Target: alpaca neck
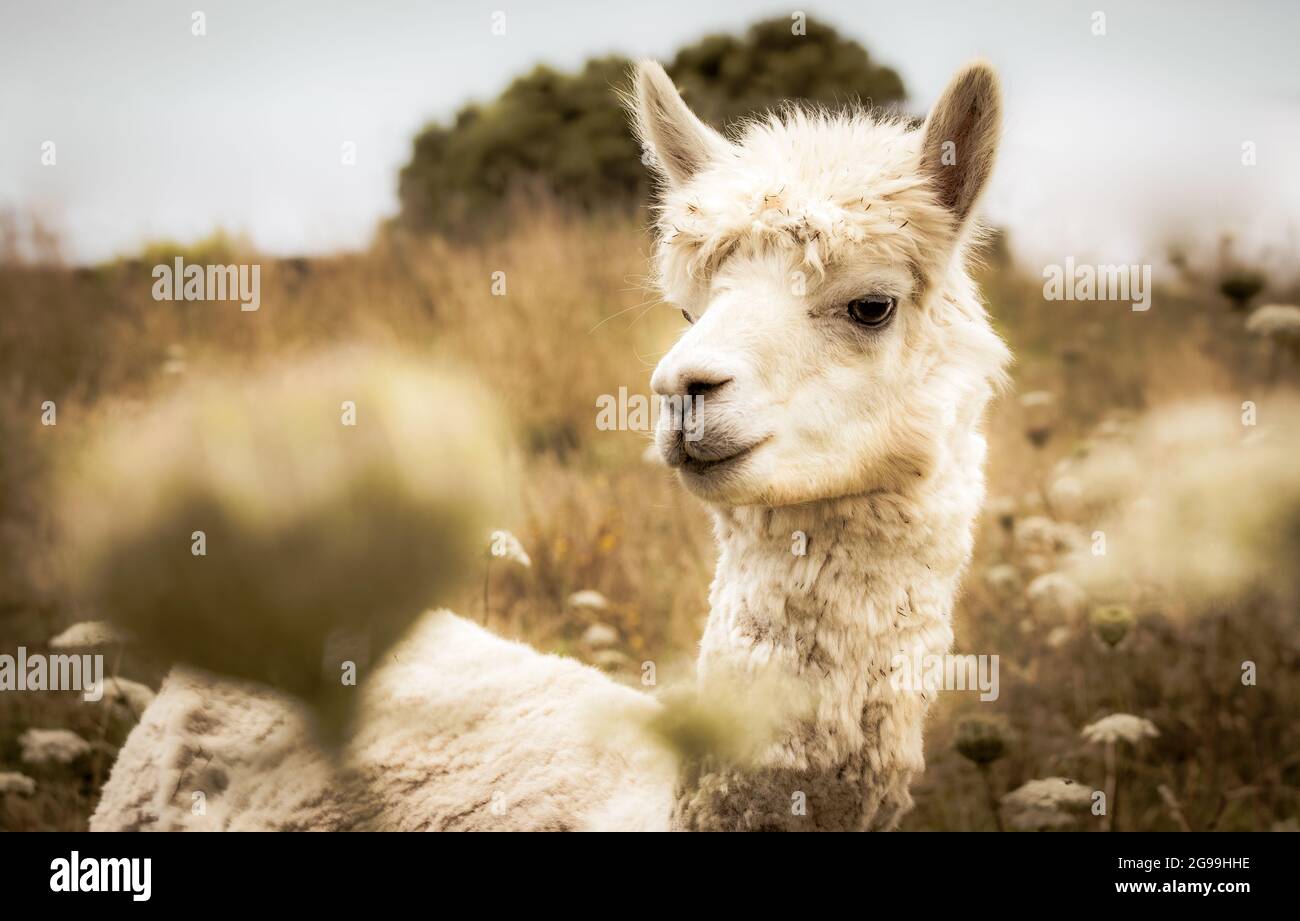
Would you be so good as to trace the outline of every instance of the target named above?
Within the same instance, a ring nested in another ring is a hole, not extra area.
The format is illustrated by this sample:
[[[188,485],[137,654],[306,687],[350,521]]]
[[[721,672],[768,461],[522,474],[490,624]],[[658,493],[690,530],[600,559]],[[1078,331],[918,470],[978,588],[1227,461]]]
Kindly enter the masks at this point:
[[[752,706],[775,707],[775,725],[755,757],[723,763],[715,755],[683,764],[678,781],[673,825],[693,829],[856,829],[892,827],[911,804],[907,785],[923,768],[922,729],[927,695],[890,681],[895,656],[946,654],[952,639],[950,619],[956,586],[971,549],[971,524],[982,497],[982,441],[974,434],[976,454],[964,468],[953,458],[912,495],[878,492],[781,508],[748,507],[714,511],[720,557],[710,597],[711,607],[697,666],[698,689],[705,704],[748,687],[757,688]]]

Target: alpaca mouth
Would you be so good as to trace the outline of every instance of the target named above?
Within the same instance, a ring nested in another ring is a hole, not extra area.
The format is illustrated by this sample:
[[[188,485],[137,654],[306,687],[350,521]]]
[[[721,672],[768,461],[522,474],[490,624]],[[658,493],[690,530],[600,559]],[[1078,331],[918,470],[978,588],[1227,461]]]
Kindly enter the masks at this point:
[[[703,477],[713,475],[726,470],[734,469],[769,439],[764,438],[739,450],[720,458],[698,458],[684,452],[677,466],[679,470],[697,477]]]

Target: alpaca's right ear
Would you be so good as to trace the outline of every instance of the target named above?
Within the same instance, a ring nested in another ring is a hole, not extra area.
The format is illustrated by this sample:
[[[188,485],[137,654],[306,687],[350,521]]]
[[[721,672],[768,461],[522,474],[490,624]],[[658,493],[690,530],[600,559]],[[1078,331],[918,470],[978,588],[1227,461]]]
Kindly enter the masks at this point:
[[[730,146],[718,132],[701,121],[686,105],[662,66],[655,61],[643,60],[634,65],[633,91],[628,101],[635,131],[643,146],[653,154],[656,168],[669,183],[676,185],[683,183]]]

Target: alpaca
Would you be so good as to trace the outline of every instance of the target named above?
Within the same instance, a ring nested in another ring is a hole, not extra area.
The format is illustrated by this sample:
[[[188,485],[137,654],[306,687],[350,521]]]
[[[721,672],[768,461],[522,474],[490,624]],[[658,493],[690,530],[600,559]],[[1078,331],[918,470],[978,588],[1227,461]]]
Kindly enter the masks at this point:
[[[747,761],[703,753],[676,760],[643,736],[609,729],[653,718],[661,703],[588,667],[503,640],[445,611],[428,614],[363,688],[360,728],[342,759],[328,759],[313,742],[299,705],[273,692],[177,668],[131,735],[106,787],[91,828],[876,830],[893,828],[911,805],[909,783],[923,769],[922,730],[929,695],[890,680],[894,657],[947,653],[952,640],[951,613],[983,495],[982,415],[1010,356],[992,329],[965,266],[975,206],[991,172],[1000,129],[1000,92],[992,68],[977,62],[956,74],[922,128],[859,111],[841,115],[795,108],[749,123],[733,142],[691,113],[659,64],[637,65],[632,107],[635,126],[661,179],[656,266],[662,294],[691,324],[653,373],[652,387],[666,402],[698,413],[688,439],[683,411],[660,414],[655,445],[685,487],[710,509],[720,551],[697,668],[696,690],[704,701],[774,680],[797,705],[778,715],[768,743]]]

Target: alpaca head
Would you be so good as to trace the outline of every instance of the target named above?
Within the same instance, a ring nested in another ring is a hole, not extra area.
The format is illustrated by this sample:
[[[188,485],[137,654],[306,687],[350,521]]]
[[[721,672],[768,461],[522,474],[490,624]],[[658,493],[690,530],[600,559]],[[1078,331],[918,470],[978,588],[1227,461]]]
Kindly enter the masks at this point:
[[[691,491],[715,505],[787,505],[926,481],[957,438],[971,432],[1007,359],[1006,347],[991,329],[964,268],[964,246],[972,236],[972,210],[991,172],[999,136],[1000,96],[996,75],[982,63],[957,73],[921,129],[912,131],[902,119],[853,112],[841,115],[795,108],[749,123],[733,142],[706,125],[688,109],[660,65],[646,61],[637,67],[632,107],[636,128],[661,178],[656,269],[665,299],[680,307],[690,325],[655,370],[651,386],[666,402],[655,438],[660,451]]]

